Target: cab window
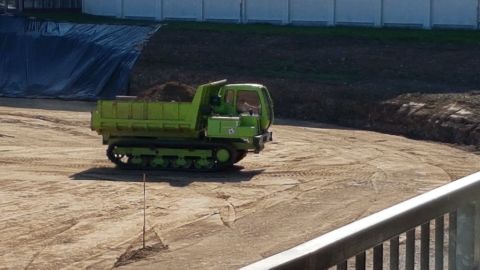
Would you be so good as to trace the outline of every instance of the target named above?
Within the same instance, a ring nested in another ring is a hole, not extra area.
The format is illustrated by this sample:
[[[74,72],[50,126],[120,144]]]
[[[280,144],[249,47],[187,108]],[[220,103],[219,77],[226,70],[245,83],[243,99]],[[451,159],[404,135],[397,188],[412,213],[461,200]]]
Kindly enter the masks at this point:
[[[234,91],[229,90],[225,96],[226,96],[226,100],[225,98],[226,103],[233,105],[234,103]]]
[[[259,115],[261,110],[260,107],[260,102],[259,97],[257,92],[251,91],[238,91],[237,98],[236,108],[238,113],[241,114],[247,113],[253,115]]]

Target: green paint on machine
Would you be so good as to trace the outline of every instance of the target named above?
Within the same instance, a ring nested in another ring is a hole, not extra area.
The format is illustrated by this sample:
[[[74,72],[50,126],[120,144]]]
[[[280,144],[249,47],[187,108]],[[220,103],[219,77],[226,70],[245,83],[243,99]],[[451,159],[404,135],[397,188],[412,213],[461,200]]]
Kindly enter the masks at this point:
[[[121,168],[128,169],[164,169],[187,170],[217,170],[229,167],[244,158],[247,152],[253,152],[258,153],[263,150],[264,144],[272,139],[272,134],[269,129],[273,122],[273,102],[266,87],[256,84],[229,84],[225,81],[219,81],[199,86],[196,92],[192,102],[170,102],[148,101],[135,99],[103,100],[98,101],[97,107],[92,113],[91,128],[103,137],[104,144],[108,145],[107,156],[111,161]]]

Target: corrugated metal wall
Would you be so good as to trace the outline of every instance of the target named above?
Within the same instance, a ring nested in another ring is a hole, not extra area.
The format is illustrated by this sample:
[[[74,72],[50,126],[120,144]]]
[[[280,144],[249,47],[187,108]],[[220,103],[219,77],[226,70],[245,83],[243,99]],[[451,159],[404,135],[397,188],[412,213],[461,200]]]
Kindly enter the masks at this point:
[[[142,18],[160,20],[224,21],[250,23],[255,22],[265,22],[283,24],[333,25],[359,25],[380,27],[385,26],[403,26],[424,28],[441,27],[478,29],[479,7],[480,0],[83,0],[83,9],[85,13],[112,16],[123,18]]]

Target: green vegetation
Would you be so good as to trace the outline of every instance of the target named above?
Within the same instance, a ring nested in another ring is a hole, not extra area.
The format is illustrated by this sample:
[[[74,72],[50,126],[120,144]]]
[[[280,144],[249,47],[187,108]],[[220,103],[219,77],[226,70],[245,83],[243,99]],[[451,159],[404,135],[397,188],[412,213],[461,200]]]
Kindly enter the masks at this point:
[[[33,17],[44,20],[49,20],[59,22],[70,22],[74,23],[95,24],[104,24],[127,25],[152,25],[159,23],[151,20],[140,20],[122,19],[118,19],[113,17],[101,16],[97,16],[85,14],[74,12],[24,12],[22,16],[29,17]]]
[[[432,43],[476,44],[480,44],[480,32],[472,30],[425,30],[421,29],[387,28],[347,27],[323,27],[303,26],[281,25],[259,24],[243,24],[221,23],[197,22],[166,22],[165,29],[236,33],[249,33],[271,35],[314,35],[335,38],[344,37],[385,41],[417,42]],[[153,25],[159,23],[151,20],[142,20],[120,19],[103,16],[96,16],[78,13],[68,12],[25,12],[25,16],[48,20],[80,23],[103,24],[142,25]]]
[[[417,42],[440,43],[473,44],[480,44],[480,32],[471,30],[428,30],[418,29],[384,28],[350,27],[323,27],[280,25],[260,24],[248,24],[244,25],[240,24],[204,23],[196,22],[171,22],[164,26],[168,29],[183,30],[212,31],[217,32],[244,33],[249,33],[273,35],[313,35],[336,38],[339,37],[345,37],[387,41]]]

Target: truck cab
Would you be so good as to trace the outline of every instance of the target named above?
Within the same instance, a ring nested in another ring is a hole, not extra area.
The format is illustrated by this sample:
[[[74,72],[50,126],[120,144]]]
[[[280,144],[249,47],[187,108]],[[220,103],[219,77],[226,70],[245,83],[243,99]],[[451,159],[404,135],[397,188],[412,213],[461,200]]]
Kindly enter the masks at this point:
[[[214,104],[213,115],[208,118],[208,124],[207,137],[212,138],[220,138],[239,139],[238,148],[252,149],[251,145],[254,145],[255,152],[259,152],[264,148],[264,142],[272,141],[272,133],[268,131],[274,119],[273,106],[272,100],[268,91],[263,85],[253,84],[231,84],[223,86],[219,91]]]

